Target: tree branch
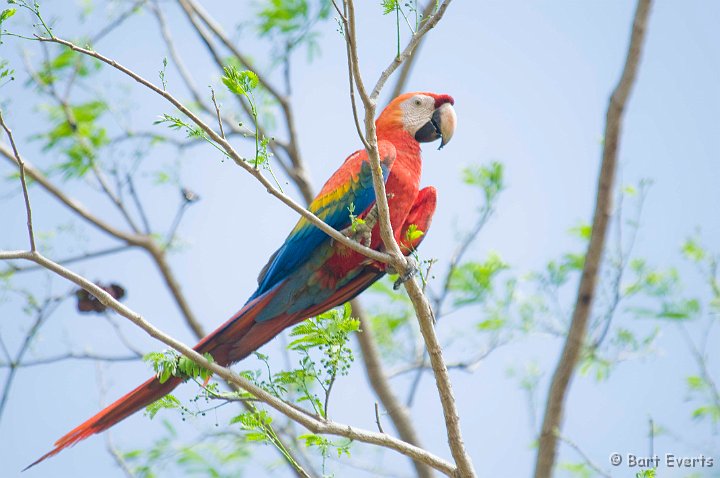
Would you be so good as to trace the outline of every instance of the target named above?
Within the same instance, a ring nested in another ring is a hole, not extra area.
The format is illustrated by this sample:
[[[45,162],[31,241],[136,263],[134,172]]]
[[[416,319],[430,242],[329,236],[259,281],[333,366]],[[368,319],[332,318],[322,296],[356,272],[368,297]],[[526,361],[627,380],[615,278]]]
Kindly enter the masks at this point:
[[[19,168],[20,176],[20,180],[22,188],[25,206],[27,230],[31,251],[36,251],[36,246],[33,228],[32,215],[26,178],[26,166],[19,153],[11,131],[5,122],[1,110],[0,111],[0,127],[2,127],[9,139],[12,149],[12,156],[8,155],[10,157],[15,161]]]
[[[418,447],[422,446],[413,424],[408,410],[396,396],[382,368],[380,357],[368,318],[359,301],[356,299],[351,302],[353,314],[360,320],[361,333],[356,334],[362,353],[367,377],[373,389],[387,412],[401,439]],[[413,461],[418,478],[426,478],[434,476],[431,469],[420,462]],[[379,428],[380,428],[379,418],[375,417]]]
[[[590,313],[595,293],[598,274],[607,234],[617,162],[618,150],[622,128],[623,113],[636,78],[652,2],[651,0],[639,0],[635,12],[629,48],[621,78],[610,99],[606,117],[605,138],[591,236],[579,286],[571,324],[563,350],[553,376],[548,396],[539,442],[534,478],[550,478],[556,461],[558,434],[561,426],[567,392],[584,343]]]
[[[116,228],[110,224],[89,212],[84,206],[66,194],[56,186],[40,171],[25,160],[22,160],[26,174],[35,181],[63,204],[89,223],[106,233],[130,245],[138,246],[142,246],[148,242],[148,239],[142,236],[126,232]],[[0,154],[20,168],[20,155],[16,158],[13,152],[8,149],[6,145],[0,143]]]
[[[40,305],[36,305],[32,306],[36,314],[35,320],[26,335],[14,359],[9,360],[8,366],[10,370],[6,378],[2,396],[0,399],[0,420],[2,417],[3,411],[8,399],[12,384],[18,369],[22,366],[22,360],[29,349],[39,330],[45,322],[57,308],[64,298],[48,298]],[[35,254],[36,250],[29,253]],[[4,353],[8,354],[6,348]]]
[[[391,265],[398,271],[405,271],[408,266],[407,260],[401,252],[393,234],[384,182],[382,178],[375,125],[375,117],[376,99],[389,76],[409,55],[422,37],[441,19],[451,0],[445,0],[438,10],[413,37],[406,48],[381,75],[376,84],[372,94],[368,95],[361,77],[358,55],[354,0],[344,0],[344,6],[347,14],[344,22],[354,81],[365,108],[365,139],[371,148],[367,149],[372,171],[376,202],[380,224],[380,232],[385,248],[392,258]],[[437,386],[444,415],[449,445],[457,467],[458,477],[471,478],[476,476],[471,460],[465,447],[460,428],[459,417],[448,372],[434,328],[432,311],[429,302],[415,279],[411,278],[405,285],[419,323],[421,333],[427,347]]]

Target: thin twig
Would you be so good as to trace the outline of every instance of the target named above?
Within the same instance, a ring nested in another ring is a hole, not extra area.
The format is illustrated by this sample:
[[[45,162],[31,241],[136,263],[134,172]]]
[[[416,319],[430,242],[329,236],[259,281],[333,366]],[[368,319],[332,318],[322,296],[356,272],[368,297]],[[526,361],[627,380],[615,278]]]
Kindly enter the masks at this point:
[[[422,45],[424,37],[422,37],[417,43],[413,51],[403,63],[394,87],[390,96],[388,96],[392,99],[400,95],[404,91],[414,64],[419,56],[418,53]],[[436,0],[428,0],[422,14],[422,18],[425,19],[429,18],[432,14],[437,5]]]
[[[7,402],[13,381],[25,355],[29,349],[39,330],[45,322],[57,308],[65,297],[59,298],[50,298],[44,301],[42,305],[33,307],[36,313],[35,320],[27,333],[14,359],[11,360],[8,365],[10,370],[6,378],[2,396],[0,399],[0,421],[2,418],[3,412]],[[31,253],[36,253],[36,251],[31,251]]]
[[[71,353],[62,354],[50,357],[46,357],[33,360],[26,360],[19,364],[14,364],[15,368],[24,368],[44,365],[71,360],[83,360],[102,362],[120,362],[137,361],[143,356],[134,354],[132,355],[107,355],[87,353]],[[12,368],[13,364],[6,364],[0,363],[0,367]]]
[[[132,174],[127,174],[126,181],[131,198],[132,198],[137,210],[143,224],[144,232],[146,234],[150,234],[152,230],[149,221],[142,203],[134,185],[134,182]]]
[[[550,478],[556,459],[558,435],[562,422],[565,401],[571,379],[574,373],[585,339],[589,317],[595,293],[598,274],[604,248],[611,211],[611,206],[623,116],[626,105],[636,78],[644,41],[652,0],[639,0],[635,12],[629,48],[621,78],[611,97],[607,111],[601,170],[599,175],[595,208],[591,236],[584,264],[571,324],[563,350],[552,379],[541,429],[534,478]]]
[[[119,195],[112,191],[103,172],[94,158],[91,158],[91,169],[102,190],[105,194],[116,207],[126,221],[128,225],[134,233],[139,234],[140,230]]]
[[[220,132],[223,139],[225,139],[225,135],[224,131],[222,117],[221,119],[220,109],[217,103],[214,89],[211,88],[211,96],[212,102],[215,108],[218,123]]]
[[[32,212],[30,204],[26,175],[26,167],[20,155],[13,137],[11,129],[5,123],[1,109],[0,111],[0,125],[4,130],[10,142],[12,149],[14,162],[15,161],[19,168],[20,176],[25,206],[27,222],[27,229],[31,251],[37,251],[34,235],[32,217]]]
[[[94,45],[122,24],[142,7],[148,0],[137,0],[131,7],[121,14],[114,20],[106,25],[97,33],[91,37],[90,44]]]
[[[380,421],[379,410],[379,406],[377,402],[375,402],[374,405],[375,414],[376,424],[380,433],[385,433],[383,429]]]
[[[159,25],[161,34],[167,47],[169,55],[178,71],[186,87],[189,91],[194,101],[207,113],[211,112],[194,81],[177,50],[162,10],[155,0],[150,6],[155,15]],[[244,137],[253,135],[254,132],[243,126],[238,125],[236,121],[232,121],[228,118],[223,118],[227,122],[233,134],[239,134]],[[219,54],[215,53],[212,57],[217,61],[221,61]],[[212,53],[214,50],[211,45],[206,45]],[[186,143],[184,144],[192,144],[196,142]]]
[[[611,478],[611,475],[602,469],[589,458],[576,443],[568,438],[560,434],[558,438],[572,448],[583,460],[585,464],[586,464],[600,476],[604,478]]]
[[[58,264],[66,265],[97,258],[111,255],[130,250],[131,247],[127,245],[120,245],[122,246],[111,247],[92,252],[87,252],[73,256],[67,257],[58,261]],[[30,272],[40,270],[43,268],[37,265],[21,266],[16,266],[11,264],[8,270],[15,274],[23,272]]]

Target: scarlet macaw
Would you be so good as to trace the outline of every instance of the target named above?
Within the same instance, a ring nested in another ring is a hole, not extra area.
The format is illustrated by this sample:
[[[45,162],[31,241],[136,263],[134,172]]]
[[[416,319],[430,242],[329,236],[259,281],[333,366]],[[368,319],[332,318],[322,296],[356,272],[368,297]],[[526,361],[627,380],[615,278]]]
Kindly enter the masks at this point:
[[[385,265],[371,260],[333,239],[302,217],[283,244],[270,259],[258,278],[258,287],[243,308],[219,328],[197,344],[194,349],[201,353],[210,353],[218,364],[226,366],[243,359],[288,327],[351,300],[386,273]],[[432,186],[419,190],[421,171],[420,143],[441,139],[441,148],[452,138],[456,123],[452,96],[429,93],[408,93],[395,98],[383,111],[376,121],[378,145],[390,212],[390,220],[396,239],[405,253],[409,254],[421,241],[423,236],[412,239],[406,233],[412,224],[423,232],[428,230],[436,204],[436,191]],[[363,149],[352,154],[330,178],[310,205],[309,210],[335,229],[343,230],[352,224],[349,209],[352,205],[362,218],[372,210],[375,200],[371,171],[367,151]],[[109,406],[58,440],[53,449],[33,463],[30,467],[90,436],[105,430],[172,391],[183,379],[172,377],[162,384],[157,378],[150,379]],[[369,247],[379,250],[383,248],[377,224],[370,234]]]

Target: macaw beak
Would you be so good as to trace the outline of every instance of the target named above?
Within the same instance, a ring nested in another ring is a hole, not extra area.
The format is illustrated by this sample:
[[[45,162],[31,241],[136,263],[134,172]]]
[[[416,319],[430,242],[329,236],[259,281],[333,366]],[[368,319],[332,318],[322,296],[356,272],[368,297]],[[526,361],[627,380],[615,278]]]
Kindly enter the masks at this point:
[[[442,149],[450,140],[454,133],[457,121],[457,117],[453,105],[447,101],[434,110],[430,120],[417,131],[414,138],[419,142],[431,142],[441,138],[441,143],[438,149]]]

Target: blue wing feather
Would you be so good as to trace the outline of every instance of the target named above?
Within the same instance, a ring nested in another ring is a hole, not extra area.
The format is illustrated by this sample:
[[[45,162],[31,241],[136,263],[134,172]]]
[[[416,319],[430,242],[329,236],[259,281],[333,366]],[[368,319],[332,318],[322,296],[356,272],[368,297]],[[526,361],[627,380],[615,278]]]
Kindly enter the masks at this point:
[[[358,161],[359,165],[348,165],[354,173],[338,187],[332,190],[321,192],[310,205],[309,210],[325,221],[328,225],[340,231],[350,225],[350,213],[349,208],[352,203],[358,215],[372,206],[376,200],[372,182],[372,174],[366,151],[362,150],[350,156],[345,162]],[[314,251],[330,237],[303,217],[302,217],[284,243],[273,255],[258,277],[258,288],[249,300],[256,298],[271,289],[309,259]],[[390,142],[381,141],[380,146],[382,176],[386,182],[395,157],[395,149]],[[340,168],[327,183],[337,182],[337,174],[347,174],[348,168]]]

